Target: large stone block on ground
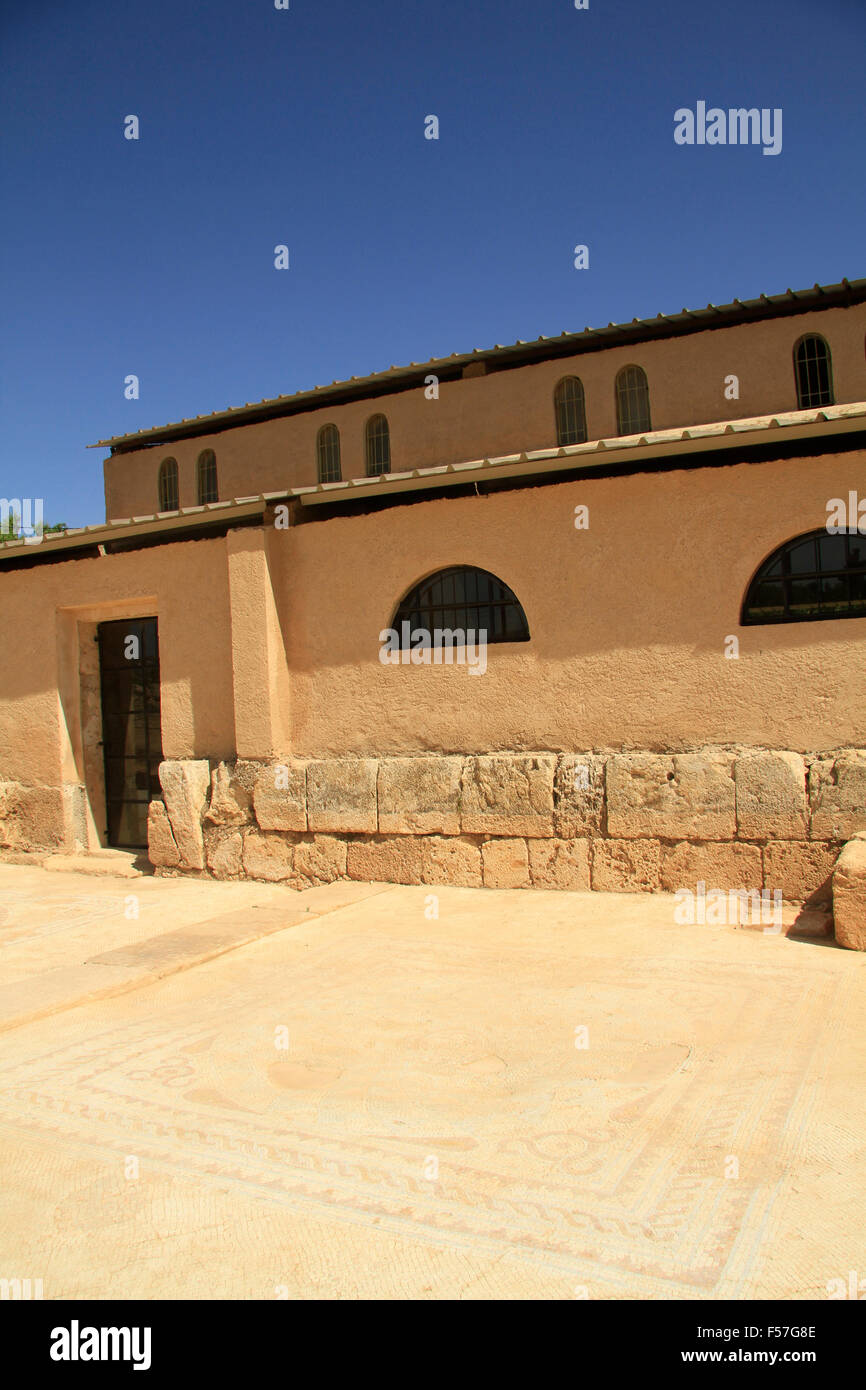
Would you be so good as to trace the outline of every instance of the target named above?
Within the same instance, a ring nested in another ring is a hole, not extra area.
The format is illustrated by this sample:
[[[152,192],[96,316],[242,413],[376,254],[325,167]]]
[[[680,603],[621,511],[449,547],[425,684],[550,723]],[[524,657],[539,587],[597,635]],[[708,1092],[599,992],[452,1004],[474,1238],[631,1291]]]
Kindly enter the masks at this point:
[[[427,884],[437,884],[476,887],[482,887],[482,865],[480,848],[472,841],[458,837],[424,837],[418,841],[422,848],[422,881]]]
[[[593,890],[612,892],[645,892],[658,890],[660,875],[660,844],[658,840],[641,838],[633,840],[592,840],[591,845],[591,880]]]
[[[163,792],[164,802],[180,857],[180,867],[204,870],[205,858],[202,822],[210,784],[210,769],[207,760],[188,760],[176,761],[166,760],[159,765],[159,777]]]
[[[230,828],[225,830],[205,832],[206,851],[208,867],[215,878],[222,880],[237,878],[243,876],[243,837],[239,830]]]
[[[482,859],[483,883],[485,887],[497,889],[522,889],[531,887],[527,843],[524,839],[503,837],[486,841],[482,846]]]
[[[262,829],[302,832],[307,830],[306,781],[306,763],[295,760],[279,763],[271,763],[264,767],[256,778],[253,793],[253,806],[256,820]]]
[[[605,802],[605,757],[588,754],[564,754],[559,757],[555,774],[554,825],[556,837],[566,839],[605,835],[606,831]]]
[[[763,849],[764,867],[764,886],[772,891],[780,889],[785,900],[795,902],[830,901],[832,889],[831,878],[840,847],[831,843],[780,841],[767,844]]]
[[[494,836],[544,838],[553,836],[553,791],[556,757],[551,754],[494,754],[467,758],[463,770],[461,827],[464,834],[482,834]]]
[[[171,827],[164,803],[155,799],[148,804],[148,856],[150,863],[157,867],[180,867],[181,857]]]
[[[806,791],[806,767],[804,759],[798,753],[774,750],[749,752],[736,758],[734,765],[734,777],[736,796],[737,831],[740,838],[756,840],[777,839],[800,840],[808,838],[809,812]]]
[[[831,759],[820,759],[813,762],[810,768],[809,788],[811,809],[811,837],[816,840],[844,841],[866,828],[866,750],[852,748]]]
[[[460,792],[463,758],[458,756],[416,756],[381,759],[378,768],[378,827],[381,834],[460,834]]]
[[[229,764],[221,760],[214,769],[211,775],[210,801],[204,818],[206,824],[217,826],[230,826],[250,823],[252,819],[252,784],[244,773],[248,769],[259,770],[259,764]]]
[[[348,878],[364,882],[384,882],[404,884],[422,884],[422,856],[421,841],[413,836],[396,836],[388,839],[355,840],[348,843],[346,871]]]
[[[836,941],[840,945],[853,950],[866,950],[866,838],[857,837],[844,846],[835,866],[832,880],[833,896],[833,913]]]
[[[528,841],[529,863],[532,882],[535,888],[569,891],[589,891],[591,884],[589,849],[590,843],[588,839],[570,839],[538,839]]]
[[[308,824],[311,831],[339,833],[375,833],[378,827],[377,814],[377,759],[347,759],[312,761],[307,764],[307,806]]]
[[[294,876],[294,845],[278,833],[251,831],[247,832],[244,838],[242,862],[244,871],[249,877],[275,882],[288,880]]]
[[[703,882],[708,890],[744,888],[760,890],[763,885],[762,852],[760,846],[712,841],[697,844],[686,842],[662,846],[661,859],[660,885],[663,890],[674,892],[685,887],[695,892],[697,883]]]
[[[614,755],[608,759],[606,768],[607,822],[609,836],[623,839],[648,838],[707,840],[727,840],[735,838],[736,826],[735,788],[732,774],[733,756],[707,750],[703,753],[666,755],[643,753]]]
[[[329,835],[318,835],[295,843],[294,866],[296,874],[304,880],[313,883],[329,883],[346,876],[347,854],[347,845],[345,841]]]

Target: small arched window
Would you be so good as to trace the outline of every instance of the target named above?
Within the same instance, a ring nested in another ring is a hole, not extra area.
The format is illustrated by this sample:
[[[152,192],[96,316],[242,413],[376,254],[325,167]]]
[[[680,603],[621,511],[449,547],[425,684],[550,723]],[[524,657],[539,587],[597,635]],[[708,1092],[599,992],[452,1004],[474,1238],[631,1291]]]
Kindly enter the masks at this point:
[[[320,483],[341,481],[341,466],[340,437],[338,428],[332,424],[327,424],[320,429],[317,436],[317,451],[318,479]]]
[[[430,643],[436,646],[435,632],[444,634],[438,645],[460,645],[448,634],[485,631],[487,644],[529,641],[530,635],[527,620],[521,604],[510,588],[488,571],[472,567],[460,566],[438,571],[415,586],[399,604],[391,625],[399,636],[402,650],[410,646],[412,634],[422,630],[430,634]]]
[[[199,456],[197,466],[197,480],[198,504],[203,505],[218,501],[218,485],[216,460],[214,452],[207,448]]]
[[[831,356],[829,346],[821,336],[813,334],[801,338],[794,348],[795,377],[799,410],[834,404]]]
[[[390,439],[388,421],[384,415],[373,415],[366,423],[366,459],[367,475],[372,476],[388,473],[391,465],[390,450]]]
[[[584,389],[580,378],[569,376],[562,379],[555,388],[554,399],[556,423],[557,445],[564,446],[585,442],[587,438]]]
[[[652,429],[648,385],[646,375],[641,366],[629,365],[620,370],[616,379],[616,402],[618,435],[626,435],[648,432]]]
[[[178,511],[178,466],[176,460],[172,457],[164,459],[160,466],[158,483],[159,503],[159,512]]]
[[[763,562],[748,587],[741,616],[741,625],[750,625],[866,617],[866,537],[851,529],[832,534],[825,528],[790,539]]]

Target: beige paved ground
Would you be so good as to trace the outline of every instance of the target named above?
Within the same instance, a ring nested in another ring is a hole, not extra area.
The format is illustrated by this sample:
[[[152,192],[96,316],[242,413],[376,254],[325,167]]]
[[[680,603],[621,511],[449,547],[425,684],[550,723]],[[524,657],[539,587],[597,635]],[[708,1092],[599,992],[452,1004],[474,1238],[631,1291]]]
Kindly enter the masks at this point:
[[[284,905],[291,927],[168,977],[0,1034],[0,1278],[43,1278],[45,1297],[412,1298],[825,1298],[828,1280],[866,1273],[862,1120],[866,1073],[866,956],[753,931],[674,925],[672,898],[438,889],[438,920],[431,889],[377,887],[352,903],[343,884],[316,891],[317,916],[297,917],[307,898],[279,888],[209,883],[98,880],[0,866],[0,978],[24,983],[68,970],[75,991],[84,960],[183,927],[202,931],[208,918]],[[115,907],[130,891],[153,896],[151,920],[121,925]],[[580,1028],[588,1029],[588,1048],[574,1046]]]

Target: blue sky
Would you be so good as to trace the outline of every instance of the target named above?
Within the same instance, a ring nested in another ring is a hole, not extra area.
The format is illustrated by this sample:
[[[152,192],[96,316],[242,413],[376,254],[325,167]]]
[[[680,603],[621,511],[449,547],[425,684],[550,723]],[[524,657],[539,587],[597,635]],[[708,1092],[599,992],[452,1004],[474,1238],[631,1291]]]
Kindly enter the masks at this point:
[[[866,122],[862,65],[866,24],[864,0],[592,0],[583,12],[570,0],[295,0],[282,12],[270,0],[3,0],[0,177],[3,194],[0,496],[43,496],[46,521],[91,522],[103,518],[101,451],[85,449],[98,439],[437,355],[865,275]],[[673,113],[700,100],[721,107],[782,108],[784,145],[775,158],[752,146],[676,146]],[[574,270],[573,246],[589,245],[589,270]],[[424,139],[424,118],[434,113],[440,120],[440,140]],[[274,246],[289,246],[290,270],[274,270]],[[124,116],[140,119],[139,141],[123,139]],[[140,399],[124,400],[124,378],[140,378]]]

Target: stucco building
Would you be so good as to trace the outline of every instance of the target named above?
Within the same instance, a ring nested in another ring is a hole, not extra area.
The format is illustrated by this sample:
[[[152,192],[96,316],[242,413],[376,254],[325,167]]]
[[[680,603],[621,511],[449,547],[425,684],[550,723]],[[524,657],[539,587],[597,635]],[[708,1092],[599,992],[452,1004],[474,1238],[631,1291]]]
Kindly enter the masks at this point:
[[[846,945],[866,944],[866,649],[866,281],[862,280],[437,359],[104,441],[105,523],[0,547],[0,840],[9,854],[144,845],[161,871],[261,877],[299,885],[344,876],[416,883],[647,890],[695,886],[781,891],[791,901],[827,900],[837,874],[836,934]]]

